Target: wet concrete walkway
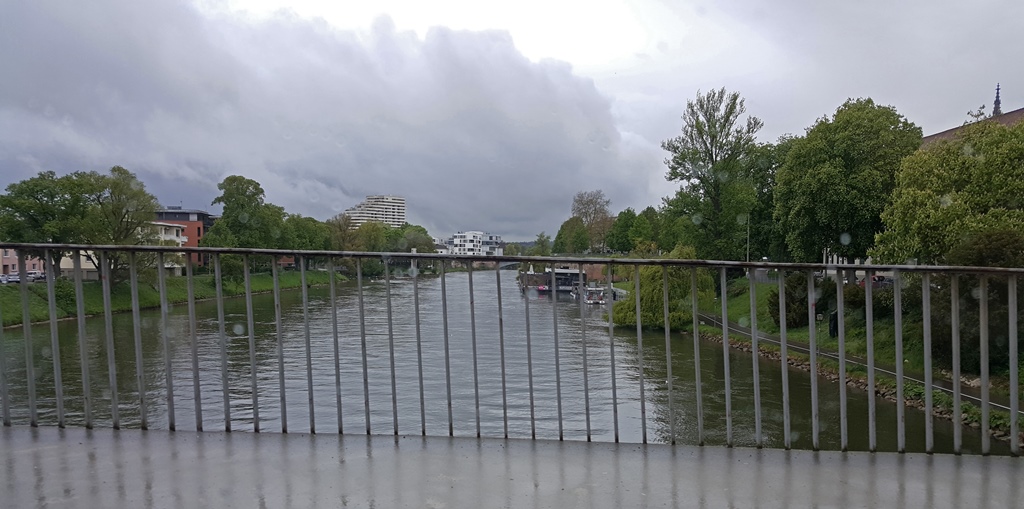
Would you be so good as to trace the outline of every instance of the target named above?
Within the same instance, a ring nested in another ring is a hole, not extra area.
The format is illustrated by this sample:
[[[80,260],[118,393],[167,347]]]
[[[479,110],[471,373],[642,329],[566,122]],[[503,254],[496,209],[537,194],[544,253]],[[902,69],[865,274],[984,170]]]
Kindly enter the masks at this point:
[[[99,430],[13,427],[0,429],[0,508],[55,507],[242,507],[465,508],[682,507],[1020,507],[1024,500],[1024,459],[1003,457],[944,456],[708,448],[678,446],[458,438],[325,435]]]

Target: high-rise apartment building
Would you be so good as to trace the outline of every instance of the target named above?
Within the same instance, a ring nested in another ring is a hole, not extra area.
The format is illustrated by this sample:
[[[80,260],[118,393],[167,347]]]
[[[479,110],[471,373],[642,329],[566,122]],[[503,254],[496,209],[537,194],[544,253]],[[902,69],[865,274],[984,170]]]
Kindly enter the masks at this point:
[[[403,226],[406,222],[406,203],[403,197],[387,195],[366,196],[364,201],[353,207],[346,210],[344,214],[352,220],[352,227],[356,228],[364,223],[372,221],[381,222],[396,228]]]
[[[440,254],[474,255],[503,256],[503,243],[500,236],[480,231],[467,231],[465,232],[458,232],[448,239],[444,240],[443,244],[446,248],[437,250]]]

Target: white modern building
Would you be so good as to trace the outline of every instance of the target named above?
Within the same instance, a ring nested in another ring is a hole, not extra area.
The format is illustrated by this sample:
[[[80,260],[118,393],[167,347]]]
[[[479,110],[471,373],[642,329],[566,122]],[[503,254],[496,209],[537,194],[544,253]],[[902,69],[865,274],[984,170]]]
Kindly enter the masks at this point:
[[[357,228],[367,222],[375,221],[385,223],[397,229],[406,223],[406,202],[404,197],[388,195],[366,196],[364,201],[347,210],[343,213],[352,220],[352,227]]]
[[[472,255],[501,256],[503,255],[502,241],[500,236],[480,231],[468,231],[457,233],[443,242],[445,249],[437,251],[443,254]]]

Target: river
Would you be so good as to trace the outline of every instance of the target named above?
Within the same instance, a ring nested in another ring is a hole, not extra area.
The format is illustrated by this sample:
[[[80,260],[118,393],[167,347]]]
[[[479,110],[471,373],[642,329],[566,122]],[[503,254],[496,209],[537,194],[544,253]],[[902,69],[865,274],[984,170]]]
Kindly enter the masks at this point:
[[[624,442],[642,441],[640,391],[643,378],[649,441],[666,443],[670,437],[670,412],[664,332],[645,331],[641,359],[634,327],[616,327],[611,337],[601,306],[581,309],[575,300],[521,295],[515,284],[515,271],[501,271],[509,437],[531,437],[526,308],[529,304],[536,437],[558,439],[558,406],[553,325],[557,323],[563,432],[566,439],[586,440],[588,394],[591,432],[594,441],[614,441],[614,409],[617,405],[619,437]],[[386,290],[391,290],[398,425],[401,434],[419,434],[421,428],[415,311],[412,280],[398,280],[388,285],[378,282],[364,284],[369,419],[372,433],[393,432],[393,410]],[[446,275],[453,434],[475,437],[477,424],[468,272]],[[502,375],[495,271],[474,272],[480,429],[482,436],[503,437]],[[441,282],[437,277],[418,280],[426,427],[429,435],[448,435],[448,411]],[[337,288],[339,354],[344,432],[366,432],[364,377],[356,284],[347,282]],[[309,316],[315,426],[318,432],[338,432],[332,312],[328,288],[309,289]],[[302,292],[285,290],[281,295],[288,431],[302,432],[310,430]],[[261,431],[281,430],[281,397],[273,295],[253,295],[256,368]],[[232,426],[236,430],[253,430],[251,370],[245,298],[226,299],[227,365]],[[223,429],[224,409],[216,302],[196,302],[200,398],[205,429]],[[177,429],[195,429],[193,370],[187,305],[172,306],[167,326]],[[161,315],[159,309],[141,311],[142,359],[149,428],[167,428],[169,419]],[[697,443],[692,337],[673,333],[670,345],[677,443]],[[114,347],[121,426],[138,427],[141,419],[131,312],[113,315]],[[726,443],[722,344],[700,341],[705,444],[718,445]],[[754,446],[753,357],[745,352],[730,351],[734,437],[736,446]],[[96,426],[110,426],[111,414],[104,318],[86,319],[86,350]],[[69,425],[84,424],[84,393],[76,321],[58,322],[66,419]],[[758,357],[764,444],[769,447],[783,447],[782,381],[780,363]],[[53,358],[48,324],[32,325],[38,414],[41,425],[56,423]],[[12,419],[17,423],[28,422],[28,394],[22,329],[3,330],[2,344],[9,372]],[[810,373],[789,367],[793,447],[811,449]],[[819,376],[822,449],[840,448],[839,385]],[[868,450],[867,392],[849,388],[849,449]],[[896,404],[877,397],[878,449],[884,451],[896,450]],[[925,450],[923,411],[907,408],[907,451]],[[953,422],[935,418],[935,452],[952,452]],[[964,453],[980,452],[981,431],[964,427]],[[993,439],[993,454],[1008,454],[1008,444]],[[613,348],[618,405],[611,399]],[[584,392],[584,357],[589,392]]]

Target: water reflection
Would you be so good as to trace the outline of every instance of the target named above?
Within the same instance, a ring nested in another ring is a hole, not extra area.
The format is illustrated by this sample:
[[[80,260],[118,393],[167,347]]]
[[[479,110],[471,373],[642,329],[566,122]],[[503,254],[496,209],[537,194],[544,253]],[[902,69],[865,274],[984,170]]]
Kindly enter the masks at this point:
[[[614,441],[613,406],[618,408],[620,441],[641,442],[640,373],[644,377],[649,441],[668,442],[670,412],[674,412],[677,443],[697,443],[692,337],[673,332],[668,353],[662,331],[643,333],[643,359],[638,356],[636,331],[619,326],[610,337],[603,306],[580,306],[576,300],[532,295],[529,304],[537,438],[559,438],[559,400],[565,439],[586,440],[588,406],[591,436],[598,441]],[[504,404],[495,272],[474,272],[477,383],[475,387],[467,273],[448,274],[446,283],[450,358],[446,369],[440,280],[419,279],[425,424],[421,419],[413,281],[392,281],[394,359],[399,433],[419,434],[423,423],[430,435],[447,435],[450,397],[454,435],[476,435],[476,394],[479,390],[479,420],[483,436],[503,436],[506,410],[510,437],[531,437],[525,301],[514,284],[514,271],[502,273],[506,408]],[[309,306],[313,382],[312,395],[307,386],[305,332],[300,291],[281,292],[283,367],[278,362],[278,340],[272,294],[253,295],[257,387],[262,430],[280,430],[282,402],[286,405],[289,431],[309,431],[309,399],[315,403],[315,426],[320,432],[339,430],[339,413],[345,433],[391,433],[394,422],[385,283],[364,284],[367,369],[365,383],[356,285],[344,284],[337,291],[338,342],[342,408],[336,406],[334,340],[331,307],[327,288],[310,289]],[[193,429],[195,425],[194,383],[199,383],[204,429],[223,428],[224,405],[221,364],[222,354],[215,301],[196,302],[199,380],[193,376],[187,305],[172,306],[166,323],[177,429]],[[146,397],[150,428],[168,427],[168,403],[160,310],[145,310],[141,316],[144,395],[138,392],[131,313],[113,315],[114,355],[122,426],[140,425],[139,398]],[[769,447],[784,446],[780,363],[730,350],[734,444],[754,446],[753,362],[759,362],[764,444]],[[227,380],[233,430],[253,429],[250,357],[245,299],[225,300]],[[726,444],[723,352],[720,343],[700,341],[705,444]],[[86,320],[86,365],[90,373],[94,420],[98,426],[110,425],[110,395],[103,318]],[[67,424],[84,424],[83,384],[76,321],[58,323]],[[48,326],[32,326],[39,422],[56,424],[53,365]],[[28,399],[21,328],[4,330],[3,347],[9,371],[12,418],[18,423],[28,422]],[[793,447],[811,448],[810,374],[789,367]],[[839,386],[820,378],[821,448],[839,449]],[[849,389],[850,449],[867,450],[867,393]],[[896,449],[896,406],[881,398],[877,402],[879,451]],[[907,409],[907,450],[924,450],[924,414]],[[936,451],[952,452],[953,423],[935,419]],[[964,428],[964,452],[980,451],[980,431]],[[615,349],[617,401],[612,401],[611,349]],[[666,381],[668,358],[672,363],[673,389],[671,406]],[[1008,453],[1006,444],[993,440],[993,453]],[[553,329],[558,324],[557,378]],[[584,392],[584,342],[588,391]],[[284,371],[284,399],[279,378]]]

